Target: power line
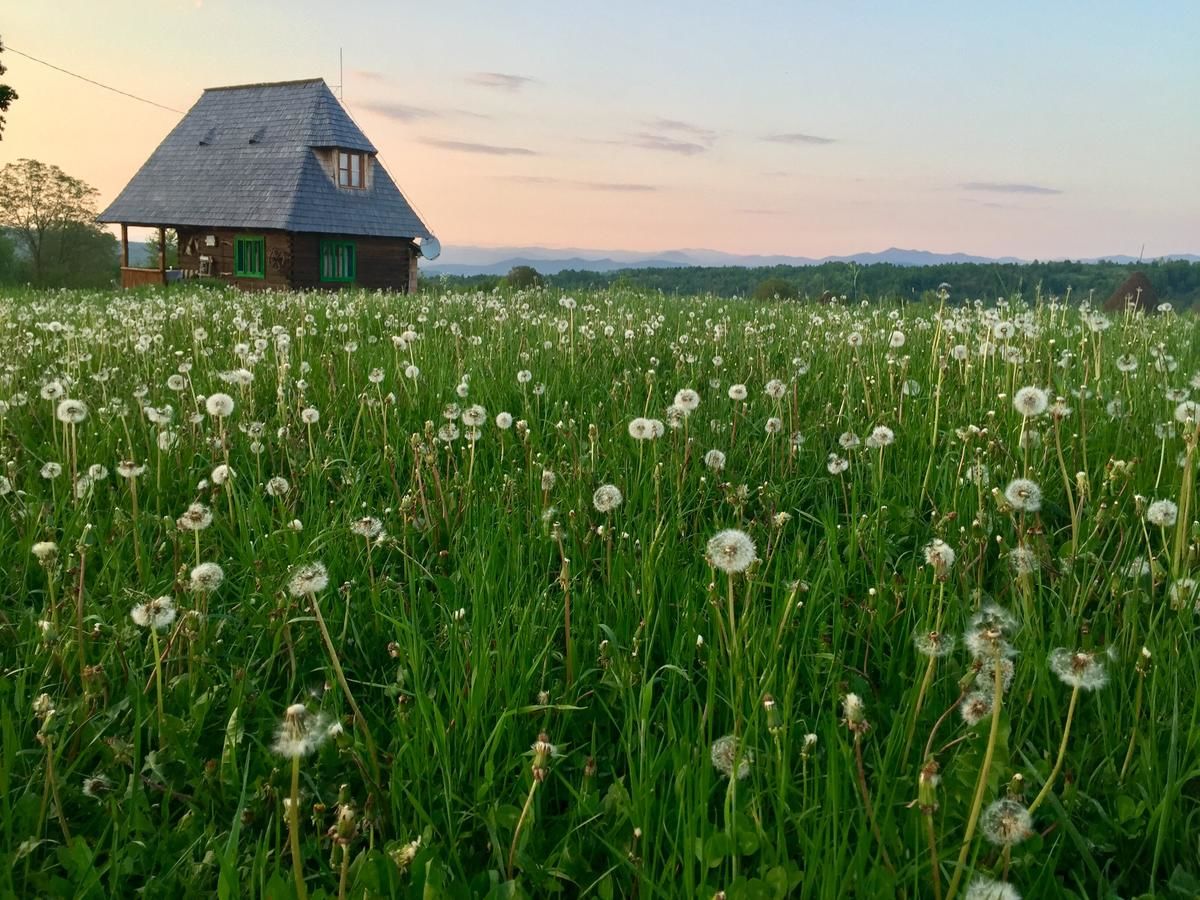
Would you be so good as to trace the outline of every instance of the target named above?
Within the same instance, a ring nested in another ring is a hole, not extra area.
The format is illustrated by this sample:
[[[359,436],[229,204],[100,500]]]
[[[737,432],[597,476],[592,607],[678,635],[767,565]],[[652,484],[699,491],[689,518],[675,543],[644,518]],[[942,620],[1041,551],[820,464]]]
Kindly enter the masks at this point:
[[[10,44],[5,44],[3,49],[90,84],[131,99],[139,101],[166,111],[182,114],[184,111],[167,106],[125,91],[107,85],[48,62],[14,48]]]

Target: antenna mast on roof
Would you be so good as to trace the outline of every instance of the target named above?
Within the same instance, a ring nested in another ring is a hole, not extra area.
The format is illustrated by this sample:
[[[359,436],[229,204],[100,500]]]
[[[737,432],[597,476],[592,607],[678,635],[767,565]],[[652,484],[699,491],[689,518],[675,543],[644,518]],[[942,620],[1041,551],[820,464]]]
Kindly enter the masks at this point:
[[[337,96],[340,101],[344,100],[344,84],[343,61],[343,53],[342,48],[339,47],[339,81],[337,87]]]

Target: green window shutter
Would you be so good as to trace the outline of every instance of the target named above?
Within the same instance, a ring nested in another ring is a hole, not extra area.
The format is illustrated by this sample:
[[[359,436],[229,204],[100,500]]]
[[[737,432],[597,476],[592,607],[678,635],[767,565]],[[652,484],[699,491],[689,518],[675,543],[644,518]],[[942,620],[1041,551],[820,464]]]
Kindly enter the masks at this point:
[[[265,237],[257,236],[239,236],[235,238],[234,255],[234,272],[237,277],[258,278],[265,278]]]
[[[319,255],[320,269],[320,278],[321,282],[340,283],[352,283],[356,277],[356,244],[351,241],[321,241]]]

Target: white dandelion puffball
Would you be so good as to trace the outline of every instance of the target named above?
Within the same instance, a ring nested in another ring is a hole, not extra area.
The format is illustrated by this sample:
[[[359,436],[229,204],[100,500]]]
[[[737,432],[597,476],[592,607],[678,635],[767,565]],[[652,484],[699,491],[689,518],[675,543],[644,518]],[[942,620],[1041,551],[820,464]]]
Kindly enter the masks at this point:
[[[940,571],[949,570],[953,565],[956,558],[956,553],[944,540],[934,538],[924,549],[924,555],[927,563]]]
[[[757,559],[755,544],[748,534],[737,529],[726,529],[718,533],[709,540],[706,549],[706,558],[713,567],[730,574],[743,572]]]
[[[191,590],[197,593],[211,593],[218,589],[224,580],[224,572],[219,564],[212,562],[204,562],[193,568],[190,574],[190,584]]]
[[[327,717],[321,713],[310,713],[303,704],[293,704],[286,711],[284,720],[277,729],[272,749],[278,754],[286,758],[298,758],[309,754],[317,749],[330,734]]]
[[[78,424],[85,420],[88,412],[87,407],[82,401],[66,398],[59,402],[56,409],[56,417],[62,422],[68,424]]]
[[[293,570],[289,578],[288,587],[289,592],[295,597],[300,597],[318,593],[327,587],[329,580],[327,570],[321,562],[312,562],[300,566]]]
[[[1011,798],[1005,797],[990,804],[983,812],[979,821],[981,832],[990,843],[1002,847],[1010,847],[1023,841],[1033,834],[1032,816],[1023,804]]]
[[[979,876],[971,881],[963,896],[964,900],[1022,900],[1019,892],[1007,882],[997,880],[984,876]]]
[[[176,521],[179,528],[186,531],[200,531],[206,529],[212,524],[213,518],[211,510],[205,505],[198,503],[192,503],[187,509]]]
[[[41,541],[36,543],[32,546],[31,551],[40,564],[47,565],[53,562],[57,556],[58,550],[58,544],[52,541]]]
[[[1009,482],[1004,492],[1005,498],[1014,509],[1029,512],[1036,512],[1041,509],[1042,495],[1040,487],[1030,479],[1018,478]]]
[[[612,484],[605,484],[596,489],[593,496],[593,504],[597,511],[604,513],[608,513],[620,506],[623,501],[623,495],[620,489]]]
[[[162,630],[168,627],[175,621],[177,612],[173,598],[169,596],[164,596],[138,604],[131,609],[131,617],[137,626]]]
[[[1172,526],[1177,522],[1178,508],[1174,502],[1165,499],[1152,502],[1147,509],[1146,516],[1147,523],[1164,528]]]
[[[722,775],[727,778],[735,777],[739,780],[746,778],[750,773],[752,758],[749,752],[739,752],[739,741],[734,735],[727,735],[717,739],[710,747],[710,757],[714,768]]]
[[[317,424],[320,419],[320,413],[316,408],[308,407],[301,411],[300,416],[302,422],[307,425]]]
[[[725,467],[726,461],[726,455],[721,451],[717,449],[712,449],[707,451],[704,457],[704,464],[711,470],[715,472],[719,472]]]
[[[205,406],[209,415],[215,418],[224,418],[231,415],[235,407],[235,403],[233,399],[230,395],[218,392],[207,397],[205,401]]]
[[[1200,402],[1192,400],[1185,400],[1177,405],[1174,411],[1174,417],[1177,422],[1184,424],[1190,422],[1194,425],[1200,422]]]
[[[748,395],[748,390],[744,384],[733,384],[728,389],[728,395],[731,400],[738,401],[744,401]]]
[[[1084,690],[1096,690],[1105,685],[1108,679],[1104,664],[1099,655],[1093,652],[1073,651],[1058,647],[1049,654],[1048,663],[1053,673],[1068,686]]]
[[[1034,418],[1043,414],[1048,407],[1048,395],[1044,390],[1033,386],[1026,386],[1017,390],[1013,397],[1013,406],[1023,417]]]
[[[881,425],[874,428],[865,441],[866,446],[871,449],[881,449],[892,444],[895,439],[895,435],[892,429],[886,426]]]
[[[845,472],[849,467],[849,461],[844,458],[840,457],[836,454],[830,454],[826,463],[826,467],[831,475],[839,475]]]
[[[700,396],[694,389],[686,388],[676,392],[674,399],[674,405],[680,409],[685,416],[696,410],[700,404]]]

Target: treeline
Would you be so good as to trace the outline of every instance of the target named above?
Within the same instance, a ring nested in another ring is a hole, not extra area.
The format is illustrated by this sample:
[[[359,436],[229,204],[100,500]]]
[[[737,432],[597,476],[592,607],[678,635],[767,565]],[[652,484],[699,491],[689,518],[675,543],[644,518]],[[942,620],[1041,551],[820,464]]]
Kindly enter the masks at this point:
[[[96,225],[95,188],[54,166],[30,159],[22,159],[0,168],[0,285],[27,284],[48,287],[100,287],[113,285],[119,272],[118,246],[115,237]]]
[[[706,293],[721,296],[752,296],[765,284],[773,295],[789,296],[786,286],[799,298],[817,299],[827,294],[854,300],[888,297],[921,298],[934,293],[942,283],[949,284],[952,299],[990,299],[1020,295],[1031,299],[1037,294],[1082,300],[1089,298],[1101,305],[1131,273],[1141,271],[1147,276],[1160,301],[1170,301],[1177,309],[1200,304],[1200,263],[1185,261],[1146,261],[1135,263],[1057,261],[1022,263],[965,263],[917,266],[831,262],[810,266],[641,268],[601,273],[572,270],[537,277],[541,283],[567,291],[622,286],[682,295]],[[435,285],[489,290],[507,282],[503,276],[444,277],[429,280]]]

